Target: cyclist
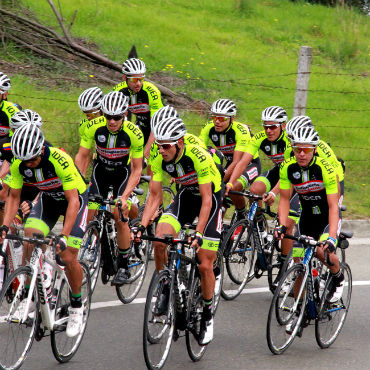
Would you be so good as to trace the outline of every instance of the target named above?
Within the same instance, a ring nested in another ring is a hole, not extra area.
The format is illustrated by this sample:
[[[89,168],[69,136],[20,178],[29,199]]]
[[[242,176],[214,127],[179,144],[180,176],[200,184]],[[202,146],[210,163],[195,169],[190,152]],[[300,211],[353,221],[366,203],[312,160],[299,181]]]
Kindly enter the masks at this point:
[[[344,190],[344,167],[343,162],[341,162],[335,154],[331,147],[324,141],[320,139],[319,143],[317,147],[317,154],[321,157],[326,159],[332,166],[336,170],[338,179],[339,191],[339,207],[341,206],[343,198]],[[311,119],[307,116],[296,116],[287,123],[286,128],[286,132],[290,141],[293,136],[293,132],[300,127],[314,127]],[[295,156],[291,147],[289,145],[284,154],[284,158],[287,159],[292,156]]]
[[[129,106],[128,110],[136,116],[136,123],[143,133],[145,146],[144,153],[145,158],[149,158],[150,147],[154,140],[153,135],[151,135],[150,124],[150,119],[157,110],[163,106],[159,89],[153,84],[144,80],[146,71],[146,66],[142,60],[135,58],[130,58],[125,61],[122,67],[123,77],[123,81],[114,87],[113,91],[119,91],[129,98]]]
[[[89,121],[93,120],[92,119],[100,117],[102,114],[100,107],[101,107],[101,102],[103,98],[103,94],[102,90],[98,87],[93,87],[86,90],[79,96],[78,100],[78,104],[82,112],[85,114],[86,118],[82,119],[79,124],[79,131],[80,137],[82,137],[85,129]]]
[[[120,197],[122,201],[122,211],[127,219],[130,208],[130,202],[129,198],[134,189],[139,182],[142,170],[143,150],[143,135],[140,129],[132,122],[125,120],[125,116],[128,108],[128,98],[116,90],[105,95],[102,101],[101,108],[104,115],[99,121],[93,120],[87,125],[82,138],[79,151],[76,157],[76,166],[81,169],[86,169],[90,159],[90,150],[95,141],[97,155],[92,172],[90,194],[99,194],[103,197],[107,197],[110,185],[113,185],[113,198]],[[119,256],[117,273],[112,282],[113,286],[123,284],[129,279],[128,260],[130,249],[130,231],[127,223],[120,222],[117,207],[114,211],[118,237]],[[89,221],[100,205],[95,203],[89,203]]]
[[[214,121],[208,123],[201,131],[200,138],[207,146],[210,142],[226,157],[226,172],[223,178],[224,183],[228,182],[236,166],[247,149],[247,146],[251,139],[251,133],[248,126],[234,120],[237,110],[236,106],[233,101],[226,99],[219,99],[212,104],[210,111]],[[251,161],[233,186],[233,190],[241,191],[251,184],[261,172],[261,162],[257,151],[253,156]],[[237,214],[237,220],[245,218],[245,199],[243,196],[229,195],[235,206]]]
[[[302,210],[298,225],[298,234],[312,237],[317,240],[324,240],[324,245],[316,250],[317,257],[328,266],[333,278],[333,282],[329,293],[330,301],[334,302],[340,299],[343,291],[344,283],[344,277],[340,269],[339,259],[335,253],[337,242],[337,236],[340,230],[340,222],[338,202],[338,191],[336,171],[327,160],[316,155],[319,137],[313,127],[300,127],[292,133],[292,148],[295,156],[281,163],[280,172],[280,199],[278,209],[279,219],[281,226],[275,231],[275,236],[281,239],[287,232],[286,228],[290,204],[290,195],[293,187],[298,194]],[[324,251],[328,252],[328,259],[325,261]],[[299,257],[295,248],[293,257]],[[298,248],[303,246],[295,244]]]
[[[0,144],[4,143],[9,141],[9,133],[10,119],[16,112],[20,110],[17,105],[7,101],[8,93],[11,87],[11,83],[8,76],[2,72],[0,72]]]
[[[182,225],[186,223],[191,223],[198,217],[195,236],[192,246],[196,249],[200,261],[199,270],[201,277],[201,286],[204,304],[201,322],[201,330],[199,342],[202,346],[208,343],[213,339],[212,301],[215,283],[215,275],[213,271],[213,264],[216,258],[222,227],[222,212],[221,207],[222,199],[221,176],[210,154],[200,146],[185,144],[184,139],[186,132],[185,126],[181,119],[174,117],[164,120],[153,128],[153,132],[160,154],[150,163],[153,174],[149,187],[150,193],[142,218],[142,224],[139,228],[141,233],[148,224],[152,215],[159,205],[163,179],[163,173],[168,173],[181,187],[173,202],[165,211],[158,223],[156,235],[162,237],[166,234],[177,235]],[[156,271],[162,270],[167,260],[166,248],[164,244],[154,242],[155,260]],[[168,300],[168,287],[159,298],[155,314],[160,315],[165,312]]]
[[[85,223],[87,211],[87,195],[86,186],[82,178],[69,155],[59,149],[45,145],[43,132],[35,125],[31,123],[22,125],[13,135],[11,141],[11,148],[15,158],[11,165],[11,172],[10,193],[5,207],[4,224],[0,227],[2,240],[6,235],[12,221],[18,210],[22,188],[25,183],[38,188],[41,193],[25,224],[25,236],[31,236],[35,233],[40,233],[46,236],[56,223],[61,215],[65,216],[61,234],[56,237],[57,250],[66,266],[66,272],[71,288],[71,305],[69,309],[69,318],[66,333],[70,338],[80,333],[83,317],[83,311],[81,295],[82,269],[77,259],[78,252],[85,229]],[[32,250],[32,246],[25,243],[22,261],[24,265],[30,257]]]

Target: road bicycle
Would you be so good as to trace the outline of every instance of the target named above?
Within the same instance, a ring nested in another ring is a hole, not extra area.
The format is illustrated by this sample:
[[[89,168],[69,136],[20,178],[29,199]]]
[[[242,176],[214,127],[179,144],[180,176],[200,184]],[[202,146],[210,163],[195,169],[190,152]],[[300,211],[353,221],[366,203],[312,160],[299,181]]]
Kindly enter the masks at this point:
[[[277,214],[271,210],[267,204],[264,208],[258,207],[258,201],[262,200],[262,196],[247,191],[243,192],[230,191],[231,194],[241,195],[250,199],[252,202],[246,218],[235,223],[229,227],[227,232],[221,243],[221,249],[223,252],[225,269],[227,273],[228,279],[224,276],[224,281],[221,292],[222,297],[227,300],[231,300],[239,296],[247,284],[254,278],[258,279],[267,274],[269,287],[272,293],[276,286],[276,278],[283,262],[279,257],[281,250],[278,241],[274,238],[273,233],[274,227],[269,228],[266,216],[272,217],[272,225],[278,225],[278,221]],[[256,214],[260,214],[262,230],[257,223]],[[292,259],[287,258],[283,267],[285,270]],[[291,211],[290,215],[296,216],[296,213]]]
[[[79,259],[83,261],[88,265],[91,278],[91,284],[92,292],[95,288],[101,267],[101,279],[103,284],[107,284],[112,276],[116,274],[118,270],[118,256],[117,233],[113,214],[112,207],[116,205],[116,201],[113,197],[113,188],[110,188],[106,199],[99,195],[90,195],[89,200],[93,202],[99,203],[99,209],[93,221],[89,223],[81,244]],[[128,303],[132,302],[139,292],[143,283],[147,271],[148,253],[148,244],[145,240],[141,243],[130,243],[130,253],[128,259],[128,265],[130,277],[125,284],[115,286],[116,292],[119,299],[124,303]],[[124,219],[120,213],[122,222],[129,222],[129,226],[136,226],[140,223],[140,219],[135,219],[131,221]],[[141,193],[140,189],[134,192]]]
[[[282,354],[292,343],[296,336],[302,336],[303,328],[309,325],[311,320],[315,320],[315,335],[318,345],[322,348],[327,348],[335,341],[343,326],[350,306],[352,287],[352,276],[350,267],[346,262],[340,262],[341,270],[344,274],[345,284],[342,297],[335,302],[331,302],[330,290],[332,286],[332,278],[329,270],[314,257],[316,247],[324,243],[302,235],[298,237],[285,235],[285,237],[302,243],[305,248],[304,258],[301,262],[295,263],[286,272],[280,281],[272,300],[269,311],[266,332],[269,349],[275,354]],[[349,244],[348,239],[352,237],[352,233],[341,231],[338,240],[338,248],[347,248]],[[330,263],[326,253],[326,262]]]
[[[199,361],[203,356],[207,347],[198,344],[203,303],[200,281],[200,275],[197,267],[199,262],[194,249],[191,249],[190,257],[186,254],[185,246],[189,246],[189,238],[177,239],[170,236],[159,238],[147,235],[141,237],[147,240],[165,243],[168,247],[168,263],[166,268],[158,273],[154,271],[147,295],[144,317],[143,336],[143,349],[146,364],[149,370],[161,369],[164,365],[169,353],[173,339],[176,342],[185,330],[186,345],[189,356],[194,361]],[[154,313],[162,294],[167,294],[168,304],[163,314]],[[213,306],[214,315],[220,295],[215,292]]]
[[[30,243],[35,246],[31,255],[29,265],[20,267],[13,272],[5,281],[0,296],[0,368],[5,370],[18,369],[26,359],[34,340],[39,341],[45,336],[50,336],[52,351],[57,361],[63,363],[69,361],[76,353],[80,345],[86,329],[91,304],[90,277],[87,266],[82,262],[83,277],[81,290],[83,310],[83,323],[80,333],[72,339],[65,334],[69,316],[70,296],[71,292],[70,287],[64,268],[54,258],[50,258],[51,253],[42,253],[42,246],[54,241],[50,238],[44,238],[36,233],[33,237],[24,237],[8,234],[7,239]],[[52,268],[52,291],[48,293],[48,287],[45,282],[44,271],[48,263]],[[26,289],[26,282],[29,282],[29,289]]]

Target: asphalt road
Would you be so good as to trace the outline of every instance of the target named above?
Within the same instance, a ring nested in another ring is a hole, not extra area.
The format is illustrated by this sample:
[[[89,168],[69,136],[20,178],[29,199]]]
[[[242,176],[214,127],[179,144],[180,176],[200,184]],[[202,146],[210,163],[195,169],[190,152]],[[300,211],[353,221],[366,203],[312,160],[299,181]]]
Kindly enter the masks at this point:
[[[345,370],[349,369],[368,370],[370,362],[370,267],[370,234],[367,238],[355,238],[347,251],[346,258],[352,269],[353,284],[351,307],[343,329],[337,340],[329,349],[323,350],[316,344],[313,325],[305,329],[302,338],[296,338],[293,344],[283,355],[277,356],[270,353],[266,340],[266,326],[268,310],[272,296],[267,290],[267,282],[265,278],[252,281],[246,291],[234,301],[221,301],[215,320],[215,339],[208,347],[205,355],[199,363],[193,363],[188,356],[184,338],[180,338],[172,347],[164,369],[211,369],[260,370],[269,369],[280,370],[298,369],[302,370],[328,369]],[[45,338],[40,342],[35,342],[22,369],[44,370],[57,368],[82,370],[109,369],[146,369],[142,347],[142,327],[144,308],[144,300],[153,265],[151,260],[151,269],[148,273],[144,286],[137,300],[128,305],[118,303],[113,287],[102,285],[99,281],[93,296],[93,305],[84,339],[79,350],[73,359],[68,364],[58,365],[52,354],[49,338]]]

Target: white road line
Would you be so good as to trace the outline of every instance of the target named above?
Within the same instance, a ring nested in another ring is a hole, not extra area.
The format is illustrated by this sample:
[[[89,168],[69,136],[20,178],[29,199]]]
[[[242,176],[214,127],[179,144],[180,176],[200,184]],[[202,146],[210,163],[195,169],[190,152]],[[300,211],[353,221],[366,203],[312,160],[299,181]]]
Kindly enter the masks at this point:
[[[113,300],[115,301],[95,302],[91,304],[91,308],[92,310],[101,308],[119,306],[123,305],[123,303],[119,300]],[[269,292],[269,288],[268,287],[265,287],[261,288],[252,288],[244,289],[241,294],[251,294]],[[370,284],[370,280],[366,280],[368,281],[356,281],[352,283],[352,286],[369,286]],[[147,298],[138,298],[132,301],[131,304],[141,304],[145,303],[146,299]]]

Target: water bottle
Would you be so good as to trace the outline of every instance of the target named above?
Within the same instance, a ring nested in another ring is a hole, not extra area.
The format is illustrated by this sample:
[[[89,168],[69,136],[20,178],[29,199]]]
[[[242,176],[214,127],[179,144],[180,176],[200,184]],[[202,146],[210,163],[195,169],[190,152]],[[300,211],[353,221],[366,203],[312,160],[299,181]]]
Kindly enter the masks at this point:
[[[319,278],[317,269],[316,268],[312,268],[313,284],[313,286],[316,297],[319,297],[320,282],[320,278]]]

